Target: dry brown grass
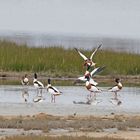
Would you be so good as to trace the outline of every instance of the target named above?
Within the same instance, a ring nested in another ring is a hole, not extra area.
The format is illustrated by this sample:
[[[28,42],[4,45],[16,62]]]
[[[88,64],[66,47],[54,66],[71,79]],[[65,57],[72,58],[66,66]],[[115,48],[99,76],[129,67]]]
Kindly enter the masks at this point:
[[[116,115],[97,117],[99,116],[90,116],[86,117],[76,116],[77,117],[71,116],[64,117],[62,116],[54,116],[48,115],[41,113],[43,114],[40,114],[32,116],[28,116],[8,117],[0,117],[0,128],[18,128],[16,129],[22,128],[25,130],[43,130],[43,132],[48,132],[52,129],[58,129],[58,128],[62,129],[66,129],[73,128],[74,131],[93,132],[103,131],[103,129],[113,128],[117,128],[119,130],[123,130],[127,131],[128,128],[140,128],[140,117],[138,116],[130,116]]]
[[[15,136],[13,137],[7,137],[3,140],[125,140],[127,139],[115,138],[110,138],[106,137],[100,138],[93,138],[84,136],[78,137],[67,136],[53,137],[38,136]]]
[[[22,128],[25,130],[42,130],[42,133],[37,135],[32,134],[28,135],[14,136],[10,137],[6,137],[5,140],[35,140],[126,140],[132,135],[136,137],[137,139],[140,138],[139,131],[134,132],[134,128],[140,128],[140,116],[117,115],[101,116],[53,116],[42,113],[37,115],[29,116],[11,116],[3,117],[5,116],[0,116],[0,128],[15,128],[19,129]],[[55,133],[55,132],[49,130],[53,130],[51,129],[57,130],[61,129],[68,130],[67,132],[63,132],[56,134]],[[110,132],[111,135],[108,135],[109,132],[105,131],[110,129],[111,128],[115,128],[115,132]],[[132,136],[131,138],[134,140]]]

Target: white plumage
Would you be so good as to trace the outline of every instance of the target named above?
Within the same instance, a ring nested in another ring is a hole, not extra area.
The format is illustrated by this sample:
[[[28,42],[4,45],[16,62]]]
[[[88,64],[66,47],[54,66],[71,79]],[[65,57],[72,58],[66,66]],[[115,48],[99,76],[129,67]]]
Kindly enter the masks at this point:
[[[94,85],[95,85],[95,86],[99,84],[90,77],[89,82]],[[85,76],[81,76],[83,77],[79,77],[78,80],[80,80],[84,82],[86,82],[87,78],[86,80]]]
[[[90,57],[91,58],[88,58],[76,48],[75,49],[84,60],[85,61],[84,64],[86,66],[95,66],[97,64],[95,63],[94,63],[92,59],[93,59],[93,57],[98,50],[102,45],[101,43],[93,52]]]
[[[120,90],[117,85],[108,90],[111,92],[116,92],[120,91]]]
[[[55,102],[55,96],[61,95],[62,92],[61,92],[56,88],[51,85],[51,81],[52,80],[48,79],[47,91],[51,94],[51,102]]]
[[[118,84],[108,90],[110,92],[114,92],[115,94],[115,99],[117,99],[117,93],[121,90],[123,86],[122,87],[122,83],[121,83],[119,78],[117,78],[116,77],[115,82]]]
[[[86,88],[91,92],[97,93],[102,91],[96,87],[96,86],[92,84],[88,81],[86,83]]]
[[[35,87],[40,89],[44,88],[44,87],[43,83],[42,83],[36,79],[33,80],[34,86]]]
[[[34,76],[34,80],[33,81],[34,87],[41,89],[44,88],[43,82],[42,84],[41,82],[37,80],[37,74],[35,72]]]
[[[29,79],[27,78],[27,74],[24,74],[26,75],[22,77],[21,81],[22,85],[28,85],[29,83]]]
[[[103,71],[105,67],[103,66],[104,67],[100,67],[96,68],[90,72],[89,71],[90,67],[89,69],[89,66],[84,75],[84,76],[79,77],[78,80],[86,82],[87,80],[86,76],[87,77],[89,77],[89,83],[94,85],[95,86],[99,85],[98,84],[98,83],[94,81],[92,77],[96,74],[102,71],[102,69]]]
[[[96,87],[96,86],[91,83],[90,82],[90,77],[88,76],[86,76],[87,81],[86,82],[86,87],[89,92],[90,90],[90,98],[92,98],[94,96],[96,99],[96,93],[98,93],[103,92],[101,90]]]
[[[42,96],[42,90],[44,87],[43,83],[41,83],[41,82],[37,80],[37,74],[35,72],[34,77],[34,78],[33,82],[34,86],[37,90],[37,94],[38,96],[40,92],[41,96]]]

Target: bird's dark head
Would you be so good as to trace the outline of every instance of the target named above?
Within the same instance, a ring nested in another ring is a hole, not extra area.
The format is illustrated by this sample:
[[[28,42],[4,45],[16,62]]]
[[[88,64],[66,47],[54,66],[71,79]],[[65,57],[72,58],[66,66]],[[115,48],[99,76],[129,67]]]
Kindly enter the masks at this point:
[[[117,77],[115,80],[116,83],[119,83],[120,81],[119,77],[118,79]]]
[[[34,78],[37,79],[37,75],[38,74],[34,73]]]
[[[90,78],[87,74],[85,77],[87,80],[88,82],[90,79]]]
[[[51,84],[51,79],[48,79],[48,84]]]

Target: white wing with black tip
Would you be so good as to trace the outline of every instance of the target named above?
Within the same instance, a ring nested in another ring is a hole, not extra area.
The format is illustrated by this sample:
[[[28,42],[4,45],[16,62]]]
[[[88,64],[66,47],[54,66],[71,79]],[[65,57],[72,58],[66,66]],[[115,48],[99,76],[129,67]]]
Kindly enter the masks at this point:
[[[105,68],[105,66],[101,67],[99,67],[94,69],[90,74],[92,76],[93,76],[98,73],[104,70]]]
[[[115,85],[115,86],[109,89],[108,91],[113,92],[117,92],[119,89],[117,85]]]
[[[93,57],[98,50],[102,45],[101,43],[94,51],[91,55],[90,58],[91,61]]]
[[[89,59],[76,48],[75,49],[79,54],[85,61]]]

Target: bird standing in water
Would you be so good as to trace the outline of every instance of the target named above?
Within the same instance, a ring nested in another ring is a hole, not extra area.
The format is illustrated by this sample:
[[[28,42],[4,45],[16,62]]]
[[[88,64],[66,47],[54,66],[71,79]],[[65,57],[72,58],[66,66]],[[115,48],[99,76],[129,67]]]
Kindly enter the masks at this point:
[[[51,85],[51,81],[52,80],[48,79],[47,91],[51,94],[51,102],[54,102],[55,104],[55,97],[61,95],[62,92],[61,92],[56,88]]]
[[[24,74],[26,75],[22,77],[21,81],[22,85],[28,85],[29,84],[29,80],[27,76],[27,74]]]
[[[37,90],[37,94],[39,97],[39,93],[40,93],[42,97],[42,90],[44,87],[43,83],[41,83],[41,82],[37,80],[37,74],[35,72],[34,77],[34,78],[33,82],[34,86]]]
[[[114,99],[117,99],[117,94],[122,88],[123,87],[120,79],[118,78],[116,78],[115,81],[117,84],[111,88],[110,87],[108,91],[111,92],[113,92],[115,95]]]
[[[25,102],[27,102],[29,97],[28,88],[29,80],[27,76],[27,74],[24,74],[26,75],[22,77],[21,82],[23,86],[22,92],[22,96]]]
[[[88,76],[84,77],[87,79],[86,84],[87,85],[85,85],[88,91],[90,91],[90,95],[87,97],[90,98],[88,97],[93,98],[93,96],[96,100],[96,93],[101,93],[102,91],[96,87],[97,86],[91,83],[90,82],[90,77]]]

